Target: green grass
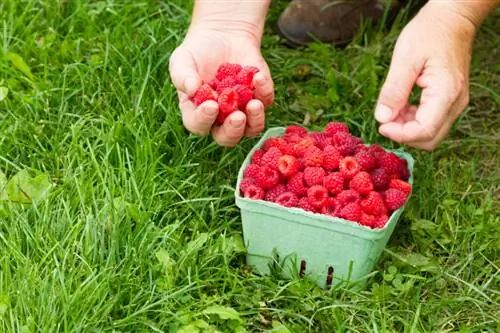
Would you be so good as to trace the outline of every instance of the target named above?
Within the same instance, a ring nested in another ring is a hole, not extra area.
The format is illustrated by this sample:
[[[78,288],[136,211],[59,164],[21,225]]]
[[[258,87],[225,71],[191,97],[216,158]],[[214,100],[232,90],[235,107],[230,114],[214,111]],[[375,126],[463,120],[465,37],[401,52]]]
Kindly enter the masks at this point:
[[[499,330],[499,170],[498,166],[500,117],[499,16],[489,17],[476,43],[471,76],[471,103],[443,144],[433,154],[411,150],[417,160],[414,195],[365,290],[357,292],[341,289],[322,291],[306,280],[283,280],[276,276],[259,277],[247,269],[241,249],[241,220],[233,198],[237,169],[256,139],[250,139],[233,149],[221,149],[208,138],[190,137],[181,125],[175,92],[168,76],[168,59],[189,24],[190,6],[183,1],[26,1],[1,1],[0,6],[0,87],[8,88],[8,95],[0,104],[0,169],[10,180],[14,175],[26,192],[39,199],[30,205],[3,200],[0,212],[0,332],[216,332],[248,331],[301,332],[494,332]],[[263,49],[275,79],[277,102],[268,112],[267,127],[305,121],[312,128],[319,128],[334,118],[348,122],[355,133],[372,142],[393,146],[377,134],[372,109],[391,56],[390,51],[405,20],[402,14],[392,30],[371,28],[344,51],[320,44],[303,51],[285,48],[269,29],[286,2],[273,3]],[[24,194],[11,189],[10,194],[22,199]],[[45,175],[53,185],[48,193]],[[205,330],[194,327],[211,325]]]

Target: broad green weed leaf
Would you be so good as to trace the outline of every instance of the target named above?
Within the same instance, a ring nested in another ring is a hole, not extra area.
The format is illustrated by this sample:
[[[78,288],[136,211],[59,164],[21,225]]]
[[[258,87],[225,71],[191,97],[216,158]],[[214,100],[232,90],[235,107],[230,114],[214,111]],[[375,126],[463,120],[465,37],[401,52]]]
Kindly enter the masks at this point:
[[[6,187],[8,199],[15,202],[25,203],[38,202],[46,196],[51,187],[49,180],[47,175],[40,174],[32,178],[27,170],[22,170],[11,178]]]
[[[26,63],[21,56],[15,53],[9,52],[8,51],[5,55],[6,59],[11,61],[11,62],[14,67],[22,72],[28,77],[32,80],[33,80],[33,76],[29,66]]]
[[[8,308],[9,304],[9,297],[6,295],[0,294],[0,317],[2,317],[4,315]]]
[[[177,330],[177,333],[199,333],[201,332],[199,328],[193,324],[188,324],[190,325],[183,326]]]
[[[0,102],[4,100],[7,97],[9,90],[7,87],[0,86]]]
[[[7,187],[8,181],[5,175],[1,170],[0,173],[0,200],[7,200],[8,198],[7,191]]]
[[[216,315],[220,318],[224,320],[236,320],[241,322],[242,320],[239,315],[237,311],[230,307],[218,306],[216,306],[218,305],[207,308],[202,313],[206,315]]]

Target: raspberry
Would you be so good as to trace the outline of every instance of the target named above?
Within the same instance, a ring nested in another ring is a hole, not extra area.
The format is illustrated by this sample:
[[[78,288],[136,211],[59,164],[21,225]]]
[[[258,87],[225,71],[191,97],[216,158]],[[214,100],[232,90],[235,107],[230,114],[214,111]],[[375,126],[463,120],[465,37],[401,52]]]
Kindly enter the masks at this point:
[[[399,173],[400,177],[402,180],[407,181],[408,180],[410,176],[410,172],[408,168],[408,164],[406,159],[400,159],[400,168]]]
[[[398,179],[391,179],[389,182],[389,188],[392,189],[400,190],[401,192],[405,193],[406,196],[409,196],[412,190],[412,186],[408,183],[402,180]]]
[[[301,140],[292,147],[294,155],[297,157],[303,157],[307,148],[308,148],[315,145],[315,140],[309,137],[307,137]]]
[[[354,157],[350,156],[347,156],[340,161],[339,165],[339,169],[344,178],[350,179],[354,177],[360,170],[361,168],[357,161]]]
[[[359,193],[353,190],[345,190],[341,192],[336,197],[339,203],[343,206],[345,206],[349,204],[354,203],[358,204],[359,203],[361,198]]]
[[[321,185],[314,185],[307,190],[307,197],[310,204],[314,207],[319,208],[325,205],[327,201],[328,197],[328,192],[326,188]]]
[[[191,99],[196,106],[197,106],[208,100],[212,100],[217,101],[218,97],[218,94],[213,90],[211,86],[207,84],[203,84],[196,92]]]
[[[373,215],[377,215],[386,213],[386,209],[384,201],[380,193],[373,191],[366,196],[366,198],[362,199],[360,203],[360,206],[363,212]]]
[[[217,90],[216,90],[218,94],[221,94],[224,89],[229,88],[234,88],[236,85],[237,84],[234,78],[235,77],[227,77],[220,81],[219,81],[217,86]]]
[[[383,215],[377,216],[376,219],[375,224],[374,222],[373,228],[382,228],[387,224],[388,220],[388,216],[384,214]]]
[[[264,195],[264,190],[258,186],[254,184],[249,184],[245,189],[243,195],[246,198],[258,200],[263,199]]]
[[[283,138],[286,142],[292,146],[296,144],[302,140],[304,138],[298,134],[294,133],[285,133],[283,136]]]
[[[243,85],[238,84],[234,86],[234,90],[238,93],[240,100],[239,104],[239,108],[242,110],[246,110],[246,107],[249,101],[252,100],[253,96],[253,91],[247,87]]]
[[[245,191],[250,185],[254,185],[255,183],[256,182],[252,179],[244,179],[240,184],[240,189],[241,193],[244,193]]]
[[[371,173],[372,180],[374,185],[374,188],[379,191],[387,189],[389,181],[388,175],[387,174],[385,170],[381,168],[380,168],[373,170]]]
[[[256,174],[256,181],[258,185],[264,189],[271,189],[278,185],[280,179],[278,171],[275,170],[266,165],[264,165],[264,166],[260,168],[260,172]]]
[[[276,198],[276,203],[277,203],[285,207],[293,207],[297,206],[298,202],[298,198],[297,197],[294,193],[290,192],[286,192],[284,193],[283,193]]]
[[[368,214],[364,212],[362,212],[359,222],[361,225],[369,227],[373,227],[376,223],[377,221],[377,217],[373,215]]]
[[[290,178],[287,183],[287,189],[295,194],[300,197],[306,195],[307,193],[307,188],[304,182],[304,175],[301,171]]]
[[[242,69],[236,76],[236,82],[238,83],[246,86],[252,88],[252,83],[254,75],[258,72],[259,72],[259,68],[252,66],[246,66],[242,68]]]
[[[308,133],[307,129],[304,128],[304,127],[297,125],[290,125],[286,127],[285,131],[285,135],[295,134],[299,136],[300,137],[305,137]]]
[[[332,141],[330,137],[326,136],[326,133],[314,132],[310,134],[310,137],[314,139],[316,143],[316,146],[322,150],[328,145],[331,145]]]
[[[217,79],[222,81],[224,79],[228,77],[234,77],[242,70],[242,66],[238,64],[226,63],[222,63],[219,67],[217,71],[216,76]]]
[[[377,159],[381,158],[379,157],[386,154],[386,151],[380,146],[376,144],[373,144],[368,147],[369,150],[376,159]]]
[[[322,166],[323,162],[323,152],[318,147],[314,146],[309,146],[306,150],[304,154],[303,162],[305,166],[316,167]]]
[[[342,132],[337,132],[332,138],[332,143],[339,151],[343,156],[348,156],[353,155],[357,148],[358,144],[361,144],[361,139],[353,136],[348,133]]]
[[[265,195],[265,200],[271,202],[275,202],[278,196],[287,191],[287,189],[285,185],[283,184],[278,184],[277,186],[273,188],[268,190]]]
[[[261,165],[267,166],[271,168],[271,169],[278,170],[278,164],[279,160],[283,155],[279,149],[275,147],[271,147],[268,151],[263,154],[261,161]]]
[[[216,90],[220,82],[217,78],[214,78],[214,79],[208,82],[208,84],[212,89]]]
[[[332,216],[336,216],[340,213],[341,206],[337,199],[336,199],[332,197],[328,197],[325,203],[325,205],[320,208],[320,212],[323,214]]]
[[[303,198],[299,199],[297,206],[302,209],[306,211],[314,212],[317,210],[309,203],[309,199],[306,197],[301,197]]]
[[[371,171],[377,167],[377,160],[370,152],[362,150],[355,154],[354,156],[358,162],[361,168],[361,170],[370,172]]]
[[[290,145],[282,138],[276,137],[272,137],[265,141],[263,145],[264,150],[268,150],[272,147],[276,147],[277,148],[284,154],[289,155],[293,155],[293,151]]]
[[[324,130],[325,134],[330,137],[334,136],[337,133],[342,132],[349,133],[349,129],[347,124],[340,122],[331,122],[327,124]]]
[[[227,116],[238,109],[239,99],[238,94],[234,90],[230,88],[225,88],[221,93],[218,98],[219,109],[219,113],[216,121],[218,125],[222,124]]]
[[[323,165],[324,169],[328,171],[332,171],[338,168],[341,157],[340,153],[338,151],[334,146],[329,145],[324,148],[323,153]]]
[[[252,163],[257,165],[261,165],[261,161],[262,157],[264,154],[265,153],[264,150],[260,149],[259,149],[254,152],[254,153],[251,160]]]
[[[391,152],[381,155],[379,158],[379,163],[380,167],[384,169],[387,173],[389,175],[395,174],[399,174],[400,166],[400,161],[399,157],[395,154]]]
[[[277,142],[279,138],[277,137],[272,137],[266,140],[265,140],[262,146],[262,148],[264,151],[268,151],[271,147],[276,147],[277,143],[275,142]]]
[[[324,178],[323,184],[331,194],[336,195],[343,191],[344,183],[344,179],[342,175],[338,172],[335,172],[328,175]]]
[[[366,195],[370,193],[374,188],[370,174],[365,171],[361,171],[352,178],[349,184],[349,187],[362,195]]]
[[[278,169],[281,173],[283,175],[286,177],[290,177],[294,175],[298,172],[300,167],[300,163],[294,156],[288,155],[284,155],[279,159],[278,164]]]
[[[304,171],[304,180],[306,184],[306,185],[310,187],[314,185],[322,184],[326,173],[324,169],[320,167],[306,167]]]
[[[342,218],[351,221],[356,222],[360,221],[362,214],[362,212],[360,206],[356,203],[349,203],[340,210],[339,215]]]
[[[401,207],[406,203],[407,197],[405,193],[399,190],[395,189],[389,189],[384,192],[384,198],[386,205],[387,209],[391,211],[394,211]]]
[[[256,176],[260,169],[260,167],[256,164],[249,164],[244,172],[244,178],[247,179],[255,179]]]

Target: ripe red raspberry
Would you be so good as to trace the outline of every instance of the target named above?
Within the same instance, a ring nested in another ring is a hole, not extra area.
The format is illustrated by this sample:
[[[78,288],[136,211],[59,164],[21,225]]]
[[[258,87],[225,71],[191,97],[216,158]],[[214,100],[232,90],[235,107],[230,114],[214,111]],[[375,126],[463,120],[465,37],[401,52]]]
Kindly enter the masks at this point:
[[[260,168],[260,172],[256,175],[256,181],[258,185],[264,189],[271,189],[277,186],[280,181],[280,177],[278,171],[273,169],[266,165],[265,165]]]
[[[327,201],[328,197],[328,192],[326,188],[321,185],[314,185],[307,190],[307,197],[310,204],[314,207],[319,208],[325,205]]]
[[[339,165],[339,169],[344,178],[350,179],[354,177],[358,172],[360,172],[361,167],[360,166],[355,158],[351,156],[347,156],[340,161]]]
[[[332,138],[332,143],[339,151],[343,156],[349,156],[353,155],[357,148],[357,146],[361,143],[361,139],[344,132],[340,132],[335,134]]]
[[[409,196],[412,190],[412,186],[408,183],[402,180],[398,179],[391,179],[389,182],[389,188],[399,190],[403,192],[407,196]]]
[[[263,149],[267,151],[268,150],[272,147],[275,147],[279,149],[283,154],[288,155],[293,155],[293,151],[291,147],[283,138],[275,137],[271,137],[265,141],[263,145]]]
[[[344,189],[344,179],[340,172],[333,172],[335,173],[328,174],[324,179],[323,184],[331,194],[336,195],[343,191]]]
[[[310,186],[316,185],[323,184],[323,180],[325,176],[326,173],[324,169],[320,167],[306,167],[304,171],[304,180],[307,186],[312,187]]]
[[[312,206],[309,202],[309,199],[306,197],[302,197],[298,202],[297,207],[301,208],[306,211],[312,212],[316,212],[316,208]]]
[[[284,155],[279,159],[278,164],[278,169],[282,175],[286,177],[290,177],[294,175],[298,172],[300,167],[300,163],[294,156],[288,155]]]
[[[388,221],[388,219],[389,219],[387,215],[383,214],[376,217],[376,219],[375,224],[374,222],[373,228],[378,229],[384,228]]]
[[[401,207],[406,203],[407,197],[405,193],[399,190],[395,189],[389,189],[384,192],[384,198],[386,205],[387,209],[391,211],[394,211]]]
[[[275,202],[285,207],[293,207],[297,206],[298,202],[298,198],[297,197],[294,193],[290,192],[287,192],[283,193],[277,197]]]
[[[236,82],[240,84],[244,85],[248,87],[253,88],[253,83],[252,85],[254,75],[258,72],[259,72],[259,68],[252,66],[246,66],[242,68],[242,69],[236,76]]]
[[[208,82],[208,85],[214,90],[216,90],[220,82],[217,78],[214,78],[214,79]]]
[[[256,176],[260,169],[259,165],[255,164],[249,164],[244,172],[244,178],[247,179],[255,179]]]
[[[306,137],[301,140],[292,147],[294,155],[297,157],[303,157],[307,148],[308,148],[315,145],[315,140],[310,137]]]
[[[286,127],[285,131],[285,135],[295,134],[299,136],[300,137],[305,137],[308,133],[307,129],[299,125],[290,125]]]
[[[400,167],[400,158],[395,154],[391,152],[381,155],[379,158],[379,163],[380,167],[384,169],[387,173],[389,175],[395,174],[399,175]]]
[[[290,178],[287,183],[287,189],[292,192],[296,194],[297,196],[301,197],[307,194],[307,188],[304,181],[304,175],[301,171]]]
[[[351,189],[356,191],[362,195],[366,195],[370,193],[374,188],[370,174],[365,171],[361,171],[352,178],[349,184],[349,185]]]
[[[253,91],[249,88],[243,85],[238,84],[234,86],[234,90],[238,93],[239,97],[240,100],[239,105],[240,110],[245,111],[248,103],[253,97]]]
[[[349,204],[354,203],[358,204],[359,203],[361,198],[359,193],[353,190],[344,190],[338,194],[336,198],[342,206],[345,206]]]
[[[210,100],[217,101],[218,97],[218,94],[213,90],[211,86],[207,84],[203,84],[196,92],[191,99],[193,103],[197,106],[208,100]]]
[[[278,170],[279,164],[278,165],[279,160],[283,155],[279,149],[275,147],[271,147],[268,151],[266,151],[262,157],[261,161],[261,165],[267,166],[274,170]]]
[[[218,98],[219,109],[219,113],[217,117],[216,123],[220,125],[224,122],[228,115],[237,110],[238,110],[239,99],[238,95],[234,90],[230,88],[225,88],[221,93]]]
[[[336,199],[332,197],[328,197],[325,203],[325,205],[320,208],[320,213],[327,215],[334,216],[338,216],[342,207],[341,206],[337,199]]]
[[[373,215],[362,212],[361,217],[359,221],[360,224],[368,227],[373,228],[377,221],[377,217]]]
[[[373,191],[372,191],[365,198],[361,200],[360,205],[362,211],[368,214],[374,215],[385,214],[386,212],[385,202],[384,201],[381,194],[377,192]]]
[[[311,146],[306,149],[303,159],[304,166],[317,167],[322,166],[323,162],[323,154],[322,150],[315,146]]]
[[[296,133],[285,133],[283,136],[283,138],[288,144],[292,146],[292,147],[303,139],[303,137]]]
[[[399,174],[401,179],[405,181],[407,181],[408,180],[410,176],[410,172],[408,167],[408,163],[406,159],[400,159],[400,167]]]
[[[316,143],[316,146],[322,150],[327,146],[332,144],[332,141],[330,137],[326,136],[326,134],[324,133],[318,132],[314,132],[309,134],[310,137],[313,138]]]
[[[385,190],[388,186],[389,180],[387,173],[384,169],[380,168],[373,170],[371,173],[372,180],[374,185],[374,188],[379,191]]]
[[[376,159],[378,160],[380,157],[381,156],[386,154],[386,152],[380,145],[376,144],[373,144],[368,147],[369,150]]]
[[[339,215],[340,217],[349,221],[358,222],[360,221],[362,213],[360,206],[356,203],[349,203],[340,210]]]
[[[277,186],[268,190],[265,194],[265,200],[271,202],[275,202],[278,196],[282,194],[283,193],[287,192],[287,189],[285,185],[283,184],[278,184]]]
[[[358,162],[361,168],[361,170],[370,172],[371,171],[377,167],[377,160],[370,152],[362,150],[355,154],[354,156]]]
[[[265,153],[263,149],[257,149],[254,153],[251,160],[252,164],[261,165],[261,161],[262,157],[264,154]]]
[[[218,82],[217,89],[217,93],[220,94],[224,91],[224,89],[230,88],[234,89],[234,88],[237,84],[234,78],[235,77],[227,77],[222,80]]]
[[[240,192],[243,194],[248,187],[255,184],[255,180],[253,179],[244,179],[240,184]]]
[[[331,122],[327,124],[324,130],[325,134],[328,136],[332,137],[337,133],[342,132],[349,133],[349,129],[347,124],[340,122]]]
[[[216,76],[217,79],[222,81],[224,79],[228,77],[234,77],[242,70],[242,66],[238,64],[228,63],[224,63],[219,66],[219,67],[217,71]]]
[[[325,170],[330,171],[336,170],[339,166],[340,159],[342,158],[338,150],[334,147],[330,145],[329,145],[324,148],[323,153],[323,166]]]
[[[257,200],[260,200],[264,198],[264,190],[260,187],[254,184],[248,184],[250,185],[246,186],[244,191],[243,192],[243,196],[246,198]]]

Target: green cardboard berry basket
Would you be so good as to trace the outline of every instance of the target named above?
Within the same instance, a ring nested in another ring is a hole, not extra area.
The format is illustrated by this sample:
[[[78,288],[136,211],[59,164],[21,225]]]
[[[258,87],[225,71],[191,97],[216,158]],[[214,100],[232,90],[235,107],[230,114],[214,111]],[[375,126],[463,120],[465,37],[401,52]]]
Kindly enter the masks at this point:
[[[381,229],[372,229],[341,219],[308,212],[298,208],[288,208],[262,200],[254,200],[241,197],[239,189],[244,171],[251,160],[252,155],[268,138],[282,135],[285,130],[282,126],[268,129],[257,144],[253,147],[239,170],[235,195],[235,201],[241,213],[244,240],[247,252],[247,264],[261,274],[267,275],[277,268],[283,278],[290,278],[300,276],[312,279],[323,289],[341,283],[356,288],[363,285],[367,276],[373,269],[388,241],[405,207],[401,207],[391,215],[385,227]],[[410,173],[409,183],[413,185],[413,176],[414,160],[411,155],[403,151],[386,149],[407,160]]]

